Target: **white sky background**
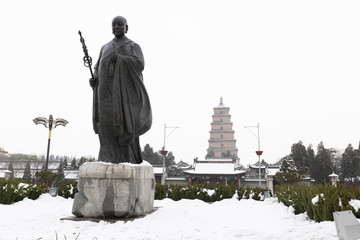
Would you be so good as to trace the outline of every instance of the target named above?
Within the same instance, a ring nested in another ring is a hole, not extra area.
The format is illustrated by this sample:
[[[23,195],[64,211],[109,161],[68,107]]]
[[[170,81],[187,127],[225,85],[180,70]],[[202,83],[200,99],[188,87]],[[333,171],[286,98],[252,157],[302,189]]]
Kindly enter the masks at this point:
[[[243,127],[260,125],[260,142],[264,160],[271,163],[290,153],[291,145],[301,140],[306,147],[311,143],[315,149],[322,140],[326,148],[344,149],[350,143],[357,148],[360,138],[359,92],[360,42],[360,2],[356,1],[208,1],[63,1],[56,3],[49,1],[31,1],[19,0],[0,4],[0,46],[1,88],[0,146],[11,153],[25,153],[46,154],[48,130],[41,125],[35,125],[32,120],[36,117],[47,117],[51,114],[56,118],[64,118],[70,122],[65,128],[61,126],[53,130],[50,150],[53,155],[90,156],[97,157],[99,146],[98,137],[93,133],[91,119],[92,91],[88,83],[90,76],[89,70],[82,65],[83,53],[79,39],[78,30],[82,31],[90,54],[96,63],[101,46],[112,39],[111,20],[118,15],[126,16],[129,26],[128,37],[138,43],[142,48],[145,58],[144,82],[149,94],[153,111],[153,125],[150,131],[140,138],[142,148],[147,142],[157,151],[164,145],[164,125],[180,127],[166,139],[166,148],[173,153],[177,161],[183,160],[191,164],[194,157],[205,158],[213,110],[222,96],[225,105],[230,107],[240,161],[245,165],[256,162],[257,138]]]

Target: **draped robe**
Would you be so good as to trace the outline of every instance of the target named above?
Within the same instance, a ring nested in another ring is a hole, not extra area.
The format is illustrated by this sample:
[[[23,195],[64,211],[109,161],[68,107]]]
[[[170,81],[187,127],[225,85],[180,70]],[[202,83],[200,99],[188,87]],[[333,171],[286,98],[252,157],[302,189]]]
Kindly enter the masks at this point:
[[[111,41],[103,46],[100,52],[99,60],[95,66],[95,72],[96,84],[94,88],[93,111],[93,123],[94,131],[98,134],[100,142],[99,161],[115,163],[125,162],[138,163],[142,163],[141,150],[139,142],[139,137],[150,129],[152,122],[152,113],[149,98],[143,82],[142,72],[144,68],[144,59],[140,46],[126,37],[126,35],[119,39],[115,38]]]

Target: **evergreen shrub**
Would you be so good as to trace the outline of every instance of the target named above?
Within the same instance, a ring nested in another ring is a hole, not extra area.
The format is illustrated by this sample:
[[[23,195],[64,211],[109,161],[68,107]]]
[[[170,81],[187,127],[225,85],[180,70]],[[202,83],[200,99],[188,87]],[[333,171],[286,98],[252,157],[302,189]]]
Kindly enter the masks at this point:
[[[22,189],[25,191],[25,196],[30,199],[35,200],[39,198],[40,196],[41,195],[48,192],[48,188],[43,184],[39,184],[35,185],[36,184],[31,184],[27,187]]]
[[[155,190],[155,200],[161,200],[165,198],[169,198],[175,201],[183,199],[197,199],[201,200],[205,202],[213,202],[231,198],[235,196],[238,200],[245,199],[263,200],[264,193],[264,189],[258,188],[248,188],[240,187],[233,185],[224,186],[220,186],[205,184],[196,184],[192,186],[188,185],[169,185],[171,186],[157,184]]]
[[[276,194],[279,202],[281,202],[286,206],[293,206],[295,214],[306,213],[309,218],[317,222],[326,221],[333,221],[333,212],[340,211],[351,210],[358,219],[360,216],[360,211],[355,209],[348,203],[352,200],[360,200],[360,191],[359,187],[350,186],[343,184],[339,184],[336,187],[328,184],[326,185],[319,185],[311,186],[297,185],[277,186],[276,190]]]
[[[46,170],[40,170],[42,171],[36,172],[35,176],[36,178],[36,182],[39,183],[45,184],[46,186],[51,187],[57,178],[58,178],[58,174],[53,172],[49,170],[45,171]]]
[[[246,187],[244,191],[243,197],[241,198],[246,199],[250,199],[251,198],[251,194],[252,190],[250,187]],[[239,199],[241,199],[240,197]]]
[[[168,187],[169,186],[165,185],[156,184],[155,189],[155,199],[160,200],[161,200],[167,197],[168,191]]]
[[[62,183],[59,187],[58,191],[58,195],[63,197],[66,198],[74,198],[75,194],[78,193],[78,189],[77,187],[78,183],[76,181],[72,181],[70,182]]]
[[[252,199],[259,201],[261,200],[263,195],[264,195],[264,190],[258,187],[254,187],[256,188],[252,189],[253,195],[252,194]]]
[[[21,182],[16,180],[9,179],[9,180],[2,179],[1,181],[0,179],[0,204],[10,204],[23,200],[24,198],[28,198],[33,200],[37,199],[40,195],[47,192],[48,191],[46,187],[47,186],[45,186],[41,184],[37,185],[28,183]]]

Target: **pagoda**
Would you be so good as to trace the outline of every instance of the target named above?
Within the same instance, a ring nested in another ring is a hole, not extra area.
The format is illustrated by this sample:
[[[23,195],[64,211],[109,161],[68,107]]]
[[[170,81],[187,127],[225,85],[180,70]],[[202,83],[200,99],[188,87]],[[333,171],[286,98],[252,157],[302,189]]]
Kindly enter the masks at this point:
[[[234,132],[232,129],[231,115],[229,113],[230,108],[225,106],[221,97],[220,99],[220,104],[214,108],[214,113],[212,117],[211,129],[210,133],[209,146],[205,160],[201,160],[196,157],[190,169],[184,170],[184,174],[189,178],[189,184],[191,185],[196,183],[201,184],[208,183],[206,184],[221,185],[235,184],[240,187],[241,181],[241,177],[247,172],[239,166],[238,150],[236,147],[236,141],[234,138]]]
[[[234,131],[232,128],[233,124],[231,121],[231,116],[229,113],[230,108],[223,104],[223,99],[221,96],[219,105],[213,108],[214,112],[212,116],[211,128],[210,132],[209,147],[207,150],[207,154],[204,159],[235,159],[238,163],[238,150],[236,147],[236,141],[234,138]]]

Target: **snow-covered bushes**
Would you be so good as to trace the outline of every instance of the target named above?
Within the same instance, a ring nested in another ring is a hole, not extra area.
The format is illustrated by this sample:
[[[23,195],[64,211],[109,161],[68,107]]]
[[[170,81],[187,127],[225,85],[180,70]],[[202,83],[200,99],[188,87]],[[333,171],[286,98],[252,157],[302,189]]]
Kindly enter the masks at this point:
[[[359,218],[360,214],[359,208],[357,208],[357,204],[360,203],[360,188],[356,187],[340,184],[336,187],[329,185],[303,186],[299,185],[277,186],[276,191],[277,200],[287,206],[293,206],[295,214],[305,213],[306,212],[309,218],[315,220],[316,222],[327,221],[333,221],[333,212],[337,211],[352,210],[355,216]]]
[[[199,185],[197,184],[192,186],[188,185],[169,185],[171,186],[157,184],[155,191],[155,199],[160,200],[165,198],[169,198],[176,201],[183,199],[198,199],[207,202],[213,202],[235,197],[240,200],[242,199],[246,199],[263,200],[264,193],[264,189],[256,188],[253,189],[251,188],[238,187],[234,185],[222,186],[206,185]]]
[[[4,179],[0,180],[0,204],[11,204],[22,200],[25,198],[33,199],[33,200],[37,199],[40,195],[48,191],[46,187],[47,186],[45,186],[41,184],[37,185],[28,183],[21,182],[16,180],[7,180]]]
[[[70,182],[62,183],[59,187],[58,191],[58,195],[63,197],[66,198],[74,198],[75,195],[78,191],[77,184],[79,184],[75,181]]]

